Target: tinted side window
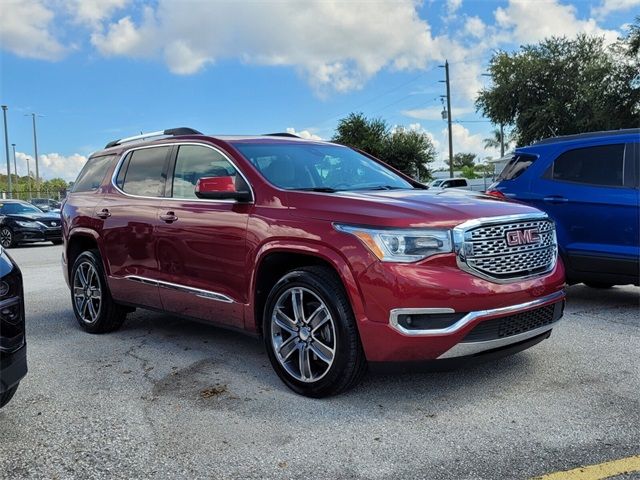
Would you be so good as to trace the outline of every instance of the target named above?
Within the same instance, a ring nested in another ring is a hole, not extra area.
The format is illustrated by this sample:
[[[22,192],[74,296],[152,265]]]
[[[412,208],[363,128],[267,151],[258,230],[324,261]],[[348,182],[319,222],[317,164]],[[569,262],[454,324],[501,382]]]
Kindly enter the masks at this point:
[[[553,163],[551,175],[552,180],[604,186],[623,186],[623,168],[624,144],[613,144],[570,150],[560,155]]]
[[[236,176],[236,171],[232,164],[221,154],[217,151],[207,147],[192,145],[183,145],[179,147],[174,171],[173,186],[173,197],[180,198],[197,198],[195,194],[195,187],[199,178],[207,177]]]
[[[515,154],[509,162],[505,166],[496,181],[516,179],[518,177],[536,161],[536,156],[525,154]]]
[[[133,151],[128,160],[128,166],[122,180],[122,190],[127,193],[132,195],[152,197],[162,197],[164,193],[166,174],[165,175],[166,164],[168,157],[169,147],[153,147]],[[119,171],[118,180],[120,176]]]
[[[626,145],[624,167],[624,187],[637,188],[640,183],[640,143],[630,143]]]
[[[72,193],[96,191],[100,186],[111,163],[115,156],[110,156],[94,157],[89,159],[79,174],[73,187]]]

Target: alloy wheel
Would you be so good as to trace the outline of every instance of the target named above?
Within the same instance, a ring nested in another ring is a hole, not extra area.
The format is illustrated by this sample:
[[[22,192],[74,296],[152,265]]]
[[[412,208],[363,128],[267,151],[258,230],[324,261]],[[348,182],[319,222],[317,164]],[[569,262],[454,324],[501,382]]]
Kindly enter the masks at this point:
[[[89,262],[82,262],[76,269],[73,281],[73,291],[74,301],[78,314],[85,323],[94,323],[99,317],[102,305],[102,291],[98,273],[94,265]]]
[[[324,377],[331,367],[335,357],[336,341],[334,320],[326,304],[320,297],[310,290],[302,287],[293,287],[284,291],[278,298],[271,317],[271,339],[276,358],[290,376],[299,381],[308,383],[317,381]]]
[[[2,247],[7,248],[11,247],[13,239],[13,235],[11,230],[10,229],[5,227],[1,230],[0,231],[0,245],[2,245]]]

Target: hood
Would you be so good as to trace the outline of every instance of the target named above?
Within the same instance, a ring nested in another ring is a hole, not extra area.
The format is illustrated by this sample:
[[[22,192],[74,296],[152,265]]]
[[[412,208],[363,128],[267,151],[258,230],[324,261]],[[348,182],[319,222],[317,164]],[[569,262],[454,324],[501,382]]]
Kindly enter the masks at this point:
[[[341,223],[398,228],[408,228],[430,227],[449,228],[471,219],[506,215],[540,213],[537,209],[526,205],[489,196],[481,193],[457,189],[443,190],[398,190],[343,192],[332,193],[298,192],[292,191],[288,192],[288,203],[292,215],[304,218],[312,218]]]
[[[52,221],[59,222],[61,221],[61,217],[60,213],[46,212],[40,213],[28,213],[10,214],[6,214],[5,216],[16,220],[29,221],[39,221],[44,222],[47,224]]]

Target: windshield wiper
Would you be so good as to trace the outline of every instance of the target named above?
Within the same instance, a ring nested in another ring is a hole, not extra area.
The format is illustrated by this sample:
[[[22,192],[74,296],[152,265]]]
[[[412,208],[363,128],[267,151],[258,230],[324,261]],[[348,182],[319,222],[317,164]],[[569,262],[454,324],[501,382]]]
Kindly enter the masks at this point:
[[[374,186],[358,188],[358,190],[390,190],[409,189],[414,189],[411,187],[403,187],[387,185],[376,185]]]
[[[291,190],[304,191],[320,192],[325,193],[334,193],[338,191],[336,189],[328,187],[307,187],[303,188],[296,188]]]

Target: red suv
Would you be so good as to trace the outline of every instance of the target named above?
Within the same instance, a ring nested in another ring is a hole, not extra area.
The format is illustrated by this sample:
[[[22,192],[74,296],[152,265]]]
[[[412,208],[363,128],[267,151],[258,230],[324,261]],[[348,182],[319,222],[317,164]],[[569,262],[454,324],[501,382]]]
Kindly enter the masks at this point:
[[[554,223],[543,213],[529,206],[455,189],[431,192],[423,185],[365,153],[338,144],[303,140],[288,134],[256,136],[207,136],[185,127],[112,142],[88,160],[63,207],[64,267],[78,324],[90,333],[103,333],[119,328],[127,313],[138,307],[161,310],[262,336],[273,367],[282,380],[296,392],[316,398],[337,393],[355,385],[369,365],[434,363],[444,365],[489,358],[523,350],[547,338],[564,310],[564,269],[558,260]]]

